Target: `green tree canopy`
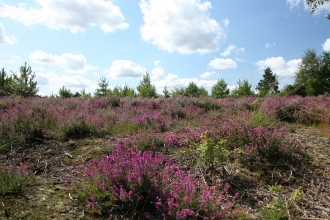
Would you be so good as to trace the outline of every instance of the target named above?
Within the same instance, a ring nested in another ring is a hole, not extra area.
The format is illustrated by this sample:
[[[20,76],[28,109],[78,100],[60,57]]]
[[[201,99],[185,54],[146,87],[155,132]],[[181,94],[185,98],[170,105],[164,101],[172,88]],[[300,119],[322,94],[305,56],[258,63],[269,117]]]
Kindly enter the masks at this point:
[[[0,96],[5,95],[9,95],[11,93],[10,90],[11,88],[10,87],[12,80],[13,79],[9,76],[7,74],[4,69],[4,67],[0,72]]]
[[[232,95],[237,98],[254,95],[254,94],[251,88],[252,88],[252,85],[246,79],[242,82],[240,79],[237,83],[237,84],[236,88],[232,91]]]
[[[117,86],[113,89],[112,94],[115,95],[122,97],[133,97],[135,96],[135,92],[134,88],[130,88],[130,87],[126,85],[124,87],[120,86]]]
[[[217,81],[217,82],[212,88],[211,93],[212,91],[212,96],[218,98],[224,98],[228,96],[230,92],[228,88],[228,84],[226,83],[224,79],[221,79]]]
[[[84,88],[80,90],[80,97],[86,98],[90,98],[91,97],[91,93],[87,93],[85,88]]]
[[[165,98],[169,98],[170,97],[170,93],[167,88],[166,85],[163,90],[163,93]]]
[[[97,97],[100,97],[109,95],[111,93],[111,89],[109,88],[107,87],[109,87],[109,83],[105,77],[104,79],[103,75],[98,82],[98,88],[97,88],[95,93],[93,94]]]
[[[178,96],[182,96],[185,95],[185,88],[174,88],[171,92],[172,96],[174,97]]]
[[[140,83],[137,87],[138,92],[141,97],[157,98],[158,96],[155,86],[151,84],[151,81],[150,76],[146,71],[146,73],[143,77],[142,81],[140,81]]]
[[[30,66],[27,67],[27,63],[25,63],[25,65],[20,67],[20,75],[17,74],[13,72],[11,73],[13,74],[12,79],[10,86],[11,88],[11,92],[16,95],[26,97],[35,96],[39,90],[37,87],[37,82],[32,80],[36,77],[35,73],[32,73],[32,70]]]
[[[305,53],[299,66],[295,76],[295,85],[300,87],[304,87],[306,91],[305,91],[307,95],[315,96],[330,92],[330,52],[323,52],[321,56],[317,56],[316,51],[309,49]]]
[[[321,6],[326,3],[330,1],[330,0],[306,0],[306,2],[310,9],[311,7],[312,11],[313,12],[314,12]]]
[[[279,88],[278,85],[279,85],[276,74],[274,74],[270,68],[271,67],[269,67],[264,70],[263,79],[259,81],[258,86],[257,84],[256,90],[258,90],[260,96],[264,96],[270,93],[273,94],[277,93],[279,92]]]
[[[60,88],[60,89],[58,93],[60,98],[69,98],[74,96],[71,92],[71,90],[66,88],[64,85]]]
[[[187,95],[191,96],[198,97],[199,88],[196,83],[192,82],[190,82],[188,86],[185,90]]]
[[[306,90],[304,85],[300,85],[300,86],[296,84],[292,84],[294,85],[285,85],[283,89],[281,91],[280,95],[284,97],[287,96],[291,96],[295,95],[306,96],[307,94],[306,95]]]
[[[203,87],[202,86],[200,87],[195,83],[194,82],[190,82],[188,86],[184,91],[184,95],[196,97],[203,97],[208,96],[208,94],[207,90]]]

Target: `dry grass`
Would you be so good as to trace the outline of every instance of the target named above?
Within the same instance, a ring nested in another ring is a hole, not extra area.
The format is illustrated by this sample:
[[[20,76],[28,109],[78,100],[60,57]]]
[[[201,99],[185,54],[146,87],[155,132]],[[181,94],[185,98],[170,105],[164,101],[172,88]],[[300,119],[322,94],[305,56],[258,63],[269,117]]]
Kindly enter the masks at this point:
[[[326,124],[321,124],[315,127],[320,131],[321,135],[325,137],[330,138],[330,126]]]

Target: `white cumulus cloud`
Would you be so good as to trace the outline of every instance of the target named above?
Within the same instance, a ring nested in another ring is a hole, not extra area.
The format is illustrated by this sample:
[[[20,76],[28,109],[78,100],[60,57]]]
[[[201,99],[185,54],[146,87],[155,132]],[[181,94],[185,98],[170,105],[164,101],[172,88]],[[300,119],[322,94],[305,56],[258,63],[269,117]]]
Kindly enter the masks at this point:
[[[20,22],[27,26],[30,26],[36,24],[43,24],[52,29],[69,29],[72,33],[83,32],[87,27],[97,26],[105,33],[113,32],[117,29],[124,29],[130,26],[124,22],[124,17],[119,7],[114,5],[112,1],[96,0],[91,1],[89,0],[35,0],[37,7],[27,7],[27,4],[18,4],[18,6],[3,4],[0,8],[0,16],[10,18]]]
[[[238,66],[237,65],[235,61],[231,59],[216,58],[211,61],[210,62],[208,65],[210,68],[219,70],[230,69],[234,69]]]
[[[328,51],[329,53],[330,49],[330,38],[328,38],[322,46],[322,48],[324,51]]]
[[[42,64],[55,65],[65,69],[69,72],[81,73],[85,73],[88,71],[97,68],[87,64],[86,58],[82,54],[78,54],[64,53],[61,56],[57,55],[48,54],[40,50],[38,50],[33,52],[30,55],[30,59],[35,62]]]
[[[164,75],[164,69],[161,67],[155,67],[157,68],[153,68],[151,72],[151,80],[154,80],[162,78]]]
[[[64,74],[59,75],[52,72],[45,73],[41,72],[36,72],[36,80],[38,83],[39,88],[40,86],[40,90],[48,90],[55,95],[56,94],[58,94],[58,92],[62,86],[64,86],[68,89],[70,89],[72,93],[77,92],[78,92],[82,89],[85,88],[87,92],[91,92],[92,93],[96,90],[97,84],[88,79],[85,78],[80,75],[69,76]]]
[[[224,35],[224,33],[217,21],[210,17],[209,10],[212,4],[208,1],[201,2],[200,0],[141,0],[139,5],[143,14],[144,23],[140,30],[143,40],[150,42],[155,45],[160,49],[170,52],[176,51],[182,54],[189,54],[196,53],[203,54],[219,50],[219,41]]]
[[[204,79],[207,78],[211,77],[217,74],[215,71],[210,71],[212,72],[206,71],[208,72],[205,72],[199,76]]]
[[[258,61],[258,62],[254,64],[257,65],[259,70],[263,70],[262,71],[268,67],[270,67],[275,74],[279,76],[294,76],[296,72],[298,69],[299,64],[301,63],[301,59],[294,59],[289,61],[285,61],[284,58],[279,56],[280,57],[268,57],[267,59]]]
[[[2,23],[0,23],[0,44],[13,44],[17,42],[17,39],[15,37],[6,35],[5,30],[5,29]]]
[[[243,54],[245,50],[243,47],[239,48],[235,45],[229,45],[224,52],[221,53],[221,55],[226,57],[227,56],[231,54],[231,52],[233,52],[237,54],[242,52]]]
[[[109,70],[105,71],[109,73],[108,77],[109,76],[111,78],[132,78],[141,77],[146,73],[147,69],[136,64],[132,61],[128,60],[117,60],[113,61],[112,65]]]

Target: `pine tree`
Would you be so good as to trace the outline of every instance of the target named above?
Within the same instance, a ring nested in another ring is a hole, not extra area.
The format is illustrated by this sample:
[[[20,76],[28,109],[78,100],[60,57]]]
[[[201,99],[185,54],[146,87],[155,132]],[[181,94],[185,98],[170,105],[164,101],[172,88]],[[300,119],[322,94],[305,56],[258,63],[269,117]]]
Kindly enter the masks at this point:
[[[164,93],[165,98],[169,98],[170,97],[170,93],[167,88],[166,85],[163,90],[163,95]]]
[[[208,92],[205,88],[201,86],[202,87],[198,87],[198,85],[196,83],[192,82],[190,82],[188,86],[185,90],[184,94],[188,96],[199,97],[203,97],[208,96]]]
[[[228,88],[228,84],[226,83],[224,79],[219,79],[221,80],[218,80],[216,84],[212,87],[212,96],[216,98],[224,98],[228,96],[230,92]]]
[[[10,86],[12,79],[12,78],[8,76],[4,69],[4,67],[0,72],[0,96],[7,95],[9,95],[11,93],[10,90]]]
[[[254,95],[254,94],[251,88],[252,88],[252,85],[247,81],[249,80],[244,80],[243,83],[240,79],[237,84],[237,87],[232,91],[232,95],[237,98],[239,98],[241,97]]]
[[[58,93],[59,95],[59,97],[64,98],[69,98],[74,96],[71,92],[71,90],[66,88],[64,85],[60,88],[60,89]]]
[[[142,81],[140,81],[140,83],[137,87],[138,92],[141,97],[157,98],[158,97],[155,86],[151,84],[151,81],[150,76],[146,71],[146,73],[143,77]]]
[[[100,80],[98,82],[98,88],[97,88],[95,93],[93,94],[97,97],[107,96],[107,95],[111,93],[111,89],[108,88],[109,84],[109,82],[102,76]]]
[[[32,70],[30,66],[27,67],[27,63],[25,63],[25,65],[20,67],[20,75],[17,74],[12,72],[13,76],[11,85],[11,89],[13,93],[14,94],[20,96],[26,97],[35,96],[39,90],[37,87],[37,82],[32,80],[36,77],[35,73],[32,73]]]
[[[257,91],[258,89],[260,97],[261,96],[264,96],[268,94],[269,93],[276,94],[274,93],[279,93],[279,90],[278,83],[279,85],[276,74],[275,75],[269,67],[264,70],[263,79],[259,81],[258,85],[256,88]]]

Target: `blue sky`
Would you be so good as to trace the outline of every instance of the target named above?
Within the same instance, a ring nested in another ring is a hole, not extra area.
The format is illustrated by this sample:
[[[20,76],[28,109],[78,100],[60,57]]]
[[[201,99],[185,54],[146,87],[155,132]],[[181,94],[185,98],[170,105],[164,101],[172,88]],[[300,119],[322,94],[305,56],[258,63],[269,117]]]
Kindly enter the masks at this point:
[[[117,0],[0,0],[0,68],[4,68],[7,73],[19,71],[20,66],[26,62],[36,74],[40,95],[56,94],[63,85],[73,92],[79,91],[83,88],[92,93],[97,89],[97,83],[103,75],[107,78],[111,87],[126,85],[136,88],[146,71],[151,75],[152,82],[161,94],[165,85],[170,90],[187,86],[190,82],[194,82],[210,91],[211,87],[221,78],[225,79],[230,88],[234,88],[238,81],[246,79],[255,87],[261,78],[265,68],[269,67],[278,75],[280,87],[292,83],[301,58],[307,49],[315,49],[319,55],[324,51],[330,51],[330,21],[324,17],[330,11],[330,3],[325,4],[313,14],[302,0],[235,0]]]

